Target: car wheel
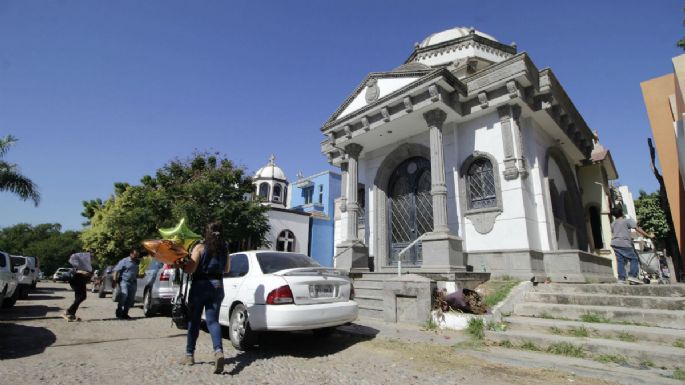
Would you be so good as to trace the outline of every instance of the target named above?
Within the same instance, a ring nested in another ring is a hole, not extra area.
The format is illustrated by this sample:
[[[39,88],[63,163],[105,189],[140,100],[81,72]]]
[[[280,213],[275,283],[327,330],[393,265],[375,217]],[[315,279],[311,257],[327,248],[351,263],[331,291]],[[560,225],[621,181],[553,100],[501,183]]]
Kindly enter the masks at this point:
[[[4,308],[10,308],[14,306],[18,297],[18,288],[17,288],[11,297],[7,298],[4,299],[2,306]]]
[[[152,301],[151,294],[151,290],[147,289],[149,290],[145,290],[145,293],[143,299],[143,312],[145,317],[150,317],[156,314],[156,312],[153,306]]]
[[[4,287],[2,293],[0,295],[0,308],[2,308],[4,303],[5,298],[7,290],[7,287]]]
[[[231,314],[229,324],[229,337],[232,344],[237,350],[248,350],[253,344],[254,334],[251,329],[249,324],[247,308],[241,304],[236,305]]]
[[[335,332],[336,328],[334,327],[327,327],[325,328],[315,329],[314,328],[313,333],[316,338],[327,338],[329,337]]]
[[[22,286],[19,290],[19,299],[27,299],[29,295],[29,286],[22,285]]]

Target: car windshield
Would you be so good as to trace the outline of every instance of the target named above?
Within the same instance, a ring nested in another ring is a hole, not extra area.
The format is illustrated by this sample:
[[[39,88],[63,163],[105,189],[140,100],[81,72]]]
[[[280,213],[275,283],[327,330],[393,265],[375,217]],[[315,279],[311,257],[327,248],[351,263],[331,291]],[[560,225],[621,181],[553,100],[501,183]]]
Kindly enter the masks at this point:
[[[271,253],[267,252],[265,253],[257,253],[257,259],[261,269],[264,274],[269,274],[283,270],[295,268],[317,267],[321,267],[321,265],[313,259],[303,254],[287,253]]]

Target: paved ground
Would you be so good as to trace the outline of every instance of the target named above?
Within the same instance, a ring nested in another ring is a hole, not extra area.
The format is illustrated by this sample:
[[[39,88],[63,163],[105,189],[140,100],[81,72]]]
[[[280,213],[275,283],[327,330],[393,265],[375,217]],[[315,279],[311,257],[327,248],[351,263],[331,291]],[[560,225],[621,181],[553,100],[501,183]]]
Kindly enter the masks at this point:
[[[365,320],[341,329],[327,340],[317,340],[310,333],[265,335],[261,346],[251,352],[240,352],[233,349],[228,340],[224,340],[228,364],[224,375],[212,375],[211,347],[209,335],[201,332],[196,358],[200,363],[191,367],[177,365],[185,345],[185,332],[172,327],[166,317],[144,318],[141,309],[131,309],[132,321],[123,321],[113,318],[114,304],[109,297],[101,299],[91,293],[78,312],[83,322],[67,322],[58,315],[74,297],[67,284],[41,282],[37,291],[31,294],[28,300],[18,301],[14,308],[0,310],[0,384],[118,384],[222,383],[241,384],[459,384],[615,384],[615,378],[624,383],[656,383],[652,380],[632,382],[620,379],[632,377],[630,373],[617,377],[599,364],[597,369],[577,372],[553,370],[564,357],[555,362],[530,364],[525,360],[515,360],[519,353],[471,351],[453,346],[467,339],[459,333],[432,333],[411,325],[392,325]]]

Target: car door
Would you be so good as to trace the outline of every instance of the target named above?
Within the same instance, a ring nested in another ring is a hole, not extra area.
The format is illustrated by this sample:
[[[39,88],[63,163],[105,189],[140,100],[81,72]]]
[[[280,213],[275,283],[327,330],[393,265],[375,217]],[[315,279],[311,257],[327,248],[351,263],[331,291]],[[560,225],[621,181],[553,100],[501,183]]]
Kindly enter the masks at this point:
[[[221,324],[228,325],[230,316],[229,312],[231,306],[238,296],[239,291],[246,278],[250,270],[248,254],[238,253],[230,255],[230,267],[228,272],[224,274],[223,283],[225,296],[221,306],[219,319]]]
[[[151,288],[157,278],[157,274],[163,264],[160,261],[152,260],[145,270],[143,277],[137,278],[137,284],[135,300],[139,302],[142,302],[146,288],[150,287]]]

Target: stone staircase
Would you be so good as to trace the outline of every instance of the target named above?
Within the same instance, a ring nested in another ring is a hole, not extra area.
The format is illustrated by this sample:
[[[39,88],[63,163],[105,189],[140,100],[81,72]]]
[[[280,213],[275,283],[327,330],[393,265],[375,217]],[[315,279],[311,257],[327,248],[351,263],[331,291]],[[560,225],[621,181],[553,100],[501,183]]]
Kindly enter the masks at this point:
[[[377,275],[366,275],[354,279],[355,299],[358,305],[358,312],[359,316],[369,318],[383,320],[383,288],[384,282],[387,278],[385,276]]]
[[[491,343],[504,347],[554,352],[624,365],[640,367],[685,368],[685,285],[644,285],[636,286],[613,284],[547,284],[534,287],[527,293],[523,302],[515,305],[513,314],[504,318],[507,326],[505,331],[486,331],[486,337]]]

